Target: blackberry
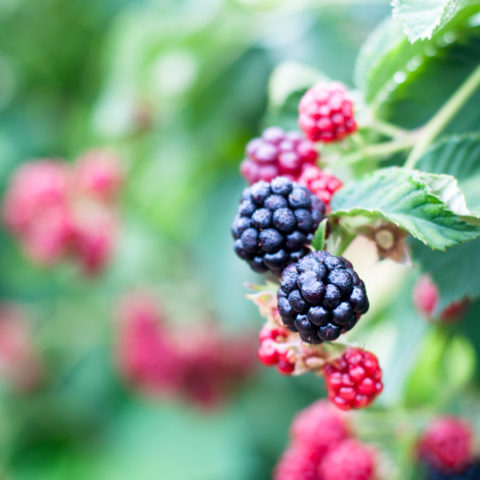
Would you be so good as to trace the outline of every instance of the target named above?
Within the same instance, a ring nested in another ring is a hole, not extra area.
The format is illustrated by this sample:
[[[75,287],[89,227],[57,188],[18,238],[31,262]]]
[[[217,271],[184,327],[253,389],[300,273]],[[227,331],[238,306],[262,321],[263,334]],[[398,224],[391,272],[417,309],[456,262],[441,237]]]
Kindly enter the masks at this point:
[[[261,181],[244,190],[238,212],[231,229],[234,240],[234,249],[238,256],[248,262],[252,269],[257,272],[270,271],[279,276],[286,266],[297,261],[309,252],[307,245],[311,243],[314,234],[325,213],[325,204],[305,188],[283,177],[277,177],[269,183]]]
[[[348,331],[356,324],[360,316],[368,310],[369,304],[364,284],[353,269],[351,263],[342,257],[336,257],[325,251],[316,251],[308,254],[296,263],[289,266],[283,271],[280,288],[277,295],[279,312],[286,327],[293,331],[298,331],[303,341],[310,343],[320,343],[324,341],[332,341],[338,338],[340,334]]]
[[[480,461],[468,467],[460,473],[446,473],[439,470],[433,468],[429,468],[427,473],[426,480],[480,480]]]

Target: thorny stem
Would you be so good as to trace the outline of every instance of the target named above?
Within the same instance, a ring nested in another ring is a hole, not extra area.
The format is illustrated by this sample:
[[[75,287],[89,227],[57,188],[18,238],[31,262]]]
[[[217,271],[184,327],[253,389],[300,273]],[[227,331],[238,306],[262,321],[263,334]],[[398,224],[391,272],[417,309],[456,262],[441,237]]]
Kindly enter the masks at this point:
[[[450,98],[422,129],[418,140],[411,152],[405,164],[405,168],[414,168],[417,161],[428,148],[431,143],[452,119],[459,111],[466,102],[477,89],[480,85],[480,66],[478,66],[455,92]]]

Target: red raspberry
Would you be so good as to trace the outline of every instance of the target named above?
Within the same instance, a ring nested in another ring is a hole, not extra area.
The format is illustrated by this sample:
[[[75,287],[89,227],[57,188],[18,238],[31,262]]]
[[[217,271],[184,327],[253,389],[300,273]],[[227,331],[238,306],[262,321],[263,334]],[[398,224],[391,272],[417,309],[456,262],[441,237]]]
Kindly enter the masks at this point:
[[[375,454],[374,450],[354,439],[347,439],[335,448],[330,451],[323,460],[319,469],[320,478],[323,480],[371,480],[375,477]]]
[[[373,401],[383,389],[382,378],[382,372],[375,355],[359,348],[349,348],[342,356],[333,362],[326,365],[324,371],[328,393],[329,400],[335,404],[338,408],[345,410],[349,410],[353,408],[362,408],[367,406],[373,402]]]
[[[93,150],[81,156],[76,162],[74,170],[74,181],[77,187],[81,192],[86,193],[102,201],[110,202],[115,199],[122,184],[123,180],[123,173],[119,158],[115,154],[101,150]]]
[[[343,84],[336,82],[330,83],[319,83],[308,90],[302,98],[299,105],[299,124],[308,139],[315,142],[319,141],[327,143],[341,140],[346,136],[356,131],[357,127],[354,117],[353,110],[353,103],[347,96],[347,89]]]
[[[344,185],[338,178],[323,171],[313,165],[306,165],[303,170],[298,182],[305,186],[319,198],[325,204],[328,210],[332,195]]]
[[[258,358],[260,362],[267,366],[272,366],[277,364],[279,359],[277,348],[277,344],[271,339],[265,339],[261,344],[258,353]]]
[[[427,429],[419,441],[418,450],[420,458],[421,458],[432,466],[446,473],[455,473],[460,472],[467,467],[469,463],[473,460],[473,436],[472,431],[467,423],[460,419],[452,417],[443,417],[435,420]]]
[[[320,480],[318,473],[318,458],[310,449],[295,445],[288,448],[283,454],[274,470],[273,480]]]
[[[437,287],[429,275],[427,274],[420,277],[415,286],[413,292],[413,301],[415,306],[420,313],[428,318],[432,317],[439,301],[439,295]],[[453,302],[440,313],[440,320],[445,323],[447,323],[458,320],[465,312],[465,311],[468,306],[468,300],[461,300],[456,302]]]
[[[317,453],[320,459],[324,457],[328,451],[349,437],[349,432],[345,421],[340,414],[326,400],[319,400],[297,414],[291,426],[291,435],[294,445],[307,446],[314,449]]]
[[[305,164],[314,164],[318,158],[318,153],[312,143],[304,138],[301,133],[293,131],[288,133],[278,127],[270,127],[263,132],[262,137],[251,140],[247,146],[246,151],[246,157],[241,164],[240,169],[242,175],[250,185],[260,180],[269,181],[278,176],[285,176],[294,181],[298,179]]]

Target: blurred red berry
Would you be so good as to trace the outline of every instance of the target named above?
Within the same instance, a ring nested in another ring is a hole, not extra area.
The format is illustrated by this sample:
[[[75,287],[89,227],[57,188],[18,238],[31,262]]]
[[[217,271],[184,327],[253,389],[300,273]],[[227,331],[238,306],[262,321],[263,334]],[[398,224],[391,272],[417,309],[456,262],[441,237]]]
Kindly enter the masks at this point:
[[[123,171],[120,160],[116,154],[103,150],[93,150],[79,157],[76,162],[73,173],[73,179],[77,188],[82,192],[107,202],[111,202],[117,197],[123,181]]]
[[[346,136],[356,131],[357,127],[354,117],[352,101],[348,98],[348,94],[347,90],[343,84],[336,82],[330,83],[319,83],[308,90],[302,98],[299,105],[299,124],[306,137],[310,140],[314,142],[318,141],[327,143],[341,140]]]
[[[326,400],[319,400],[297,414],[293,420],[290,433],[292,440],[295,445],[301,445],[316,449],[319,458],[323,458],[328,451],[350,436],[349,432],[345,419],[341,417],[341,413],[336,410]]]
[[[458,418],[452,417],[444,417],[435,419],[424,433],[419,441],[418,450],[420,458],[432,466],[446,473],[455,473],[460,472],[468,466],[473,459],[473,433],[469,425],[464,421]]]
[[[19,392],[29,392],[36,388],[41,382],[43,378],[43,364],[34,345],[33,338],[33,334],[28,320],[20,310],[11,304],[0,304],[0,374],[10,385],[15,390]]]
[[[382,378],[382,372],[375,355],[367,351],[357,348],[349,348],[342,356],[333,362],[326,365],[324,371],[329,400],[334,403],[337,407],[344,410],[348,410],[356,408],[362,408],[370,405],[383,389]]]
[[[343,185],[339,179],[321,170],[317,167],[313,165],[305,166],[299,179],[299,183],[305,186],[321,200],[325,204],[328,210],[331,199],[334,193],[340,189]]]
[[[247,146],[246,151],[246,157],[241,164],[240,169],[242,175],[250,185],[260,180],[269,181],[278,176],[285,176],[293,180],[297,180],[301,173],[303,166],[307,164],[314,164],[317,160],[319,155],[312,143],[304,138],[302,134],[298,132],[286,132],[278,127],[270,127],[263,132],[262,137],[251,140]]]
[[[322,480],[372,480],[375,478],[375,451],[371,448],[354,439],[347,439],[334,448],[329,451],[321,463],[319,469],[319,478]]]
[[[429,275],[425,273],[417,282],[413,291],[413,301],[416,308],[421,314],[428,318],[432,318],[437,307],[440,298],[437,287]],[[440,313],[439,320],[445,323],[456,321],[464,314],[469,304],[468,300],[461,300],[456,302],[453,302]]]
[[[308,448],[296,445],[293,445],[286,450],[283,454],[276,466],[273,475],[273,480],[321,480],[318,474],[318,457]]]

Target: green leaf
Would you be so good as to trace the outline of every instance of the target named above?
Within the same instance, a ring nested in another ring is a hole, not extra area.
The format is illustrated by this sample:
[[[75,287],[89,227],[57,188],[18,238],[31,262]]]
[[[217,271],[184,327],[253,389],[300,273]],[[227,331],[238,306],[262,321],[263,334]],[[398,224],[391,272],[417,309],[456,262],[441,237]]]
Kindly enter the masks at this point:
[[[468,2],[465,0],[393,0],[392,4],[393,8],[393,16],[401,22],[405,33],[412,43],[420,39],[430,39],[435,31],[446,25],[455,15],[458,11],[466,6]]]
[[[474,299],[480,295],[480,276],[478,273],[480,270],[480,238],[453,247],[444,252],[433,251],[418,242],[413,242],[410,248],[412,258],[415,263],[420,265],[422,270],[431,276],[438,289],[440,298],[437,311],[441,311],[453,302],[458,301],[465,298]]]
[[[448,187],[449,193],[449,199],[453,194],[457,205],[459,192],[455,185],[455,179],[396,167],[392,167],[377,171],[342,188],[332,199],[332,216],[364,216],[370,219],[382,219],[393,223],[424,243],[431,248],[443,250],[448,247],[473,239],[480,234],[480,229],[460,218],[449,203],[441,199]],[[445,186],[445,191],[439,191],[438,187],[442,181]],[[472,216],[465,218],[475,220]]]
[[[305,92],[314,84],[321,81],[329,81],[326,76],[311,67],[295,62],[287,61],[279,65],[273,72],[269,84],[268,97],[269,95],[269,103],[265,122],[270,125],[280,126],[287,129],[297,128],[298,109],[298,105]]]
[[[314,237],[312,241],[312,247],[316,250],[323,250],[325,247],[326,231],[328,220],[324,218],[320,224],[317,229],[314,235]]]
[[[459,187],[465,196],[468,207],[470,211],[477,215],[480,214],[480,133],[452,136],[442,139],[433,146],[421,157],[417,163],[417,169],[428,172],[446,174],[453,176],[458,180]]]
[[[480,29],[477,14],[480,10],[480,6],[472,5],[463,9],[440,31],[434,34],[432,39],[411,44],[402,32],[400,23],[390,19],[381,24],[366,41],[358,56],[355,72],[355,82],[362,91],[366,101],[378,117],[408,128],[415,128],[424,124],[477,66],[480,53]],[[480,121],[480,112],[477,106],[479,100],[475,97],[462,110],[445,130],[451,132],[465,132],[477,127]]]

